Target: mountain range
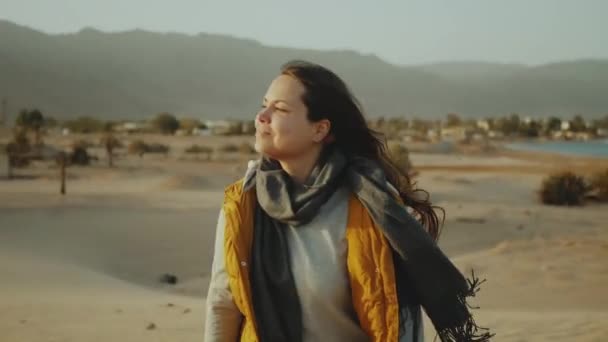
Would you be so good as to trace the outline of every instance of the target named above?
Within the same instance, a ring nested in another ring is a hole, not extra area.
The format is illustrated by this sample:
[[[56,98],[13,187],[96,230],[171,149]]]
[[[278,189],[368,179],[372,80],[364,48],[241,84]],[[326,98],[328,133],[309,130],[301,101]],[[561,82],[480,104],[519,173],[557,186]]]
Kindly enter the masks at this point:
[[[269,83],[277,74],[281,65],[290,59],[304,59],[329,67],[344,79],[362,104],[368,117],[385,117],[400,116],[424,118],[440,118],[449,113],[458,113],[464,117],[493,117],[513,113],[533,117],[549,116],[570,117],[577,113],[593,119],[608,114],[608,60],[575,60],[536,66],[461,61],[422,65],[401,66],[388,63],[377,56],[345,50],[320,51],[267,46],[253,40],[210,34],[189,35],[176,33],[160,33],[138,30],[119,32],[103,32],[87,27],[74,34],[48,34],[0,19],[0,99],[6,99],[8,114],[12,116],[21,108],[39,108],[46,115],[61,119],[89,116],[105,119],[144,119],[161,112],[171,112],[178,116],[211,119],[228,118],[251,119],[257,111]]]

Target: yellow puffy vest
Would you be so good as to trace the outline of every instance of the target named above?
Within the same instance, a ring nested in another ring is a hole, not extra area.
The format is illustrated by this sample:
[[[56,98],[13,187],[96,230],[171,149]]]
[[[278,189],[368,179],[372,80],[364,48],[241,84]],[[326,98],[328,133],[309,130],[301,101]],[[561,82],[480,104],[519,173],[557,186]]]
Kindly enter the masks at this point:
[[[347,245],[347,265],[352,293],[352,303],[362,328],[373,342],[397,341],[399,330],[399,311],[393,262],[391,249],[382,232],[376,228],[370,216],[357,198],[352,194],[349,201],[346,235]],[[244,317],[239,341],[257,342],[256,323],[252,304],[249,271],[254,221],[255,190],[243,192],[243,179],[226,188],[223,206],[226,222],[224,242],[225,262],[231,291],[236,305]]]

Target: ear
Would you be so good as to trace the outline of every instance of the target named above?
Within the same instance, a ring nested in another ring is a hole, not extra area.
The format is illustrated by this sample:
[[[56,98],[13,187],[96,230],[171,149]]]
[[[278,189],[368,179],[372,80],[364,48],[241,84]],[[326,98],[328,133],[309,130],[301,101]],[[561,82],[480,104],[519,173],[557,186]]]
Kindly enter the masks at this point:
[[[313,135],[313,140],[316,142],[322,142],[328,135],[330,131],[331,127],[331,123],[328,119],[323,119],[314,123],[313,131],[314,137]]]

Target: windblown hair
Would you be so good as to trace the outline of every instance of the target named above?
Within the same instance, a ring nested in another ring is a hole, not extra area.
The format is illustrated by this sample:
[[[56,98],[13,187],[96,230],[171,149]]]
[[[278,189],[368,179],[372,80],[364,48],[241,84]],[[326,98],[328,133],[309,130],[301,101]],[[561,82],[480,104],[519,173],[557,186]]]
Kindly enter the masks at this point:
[[[383,134],[370,128],[365,119],[361,105],[341,78],[330,70],[317,64],[299,60],[295,60],[286,63],[281,68],[281,74],[292,76],[304,85],[306,90],[302,99],[308,110],[308,118],[312,123],[325,119],[331,121],[328,144],[336,144],[342,151],[348,155],[368,158],[379,163],[384,171],[389,182],[396,187],[404,204],[412,208],[418,219],[433,239],[438,240],[445,217],[445,211],[440,207],[432,205],[427,191],[416,187],[409,174],[397,166],[389,157],[386,140]],[[436,211],[441,211],[442,216],[441,223]]]

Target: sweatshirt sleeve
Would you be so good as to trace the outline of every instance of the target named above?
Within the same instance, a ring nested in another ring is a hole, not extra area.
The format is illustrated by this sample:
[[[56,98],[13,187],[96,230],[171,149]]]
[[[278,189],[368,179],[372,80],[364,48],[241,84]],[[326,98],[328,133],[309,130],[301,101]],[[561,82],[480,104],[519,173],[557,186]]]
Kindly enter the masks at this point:
[[[217,224],[213,259],[211,271],[211,277],[206,302],[206,313],[204,333],[204,342],[232,342],[237,341],[243,316],[235,304],[230,290],[228,274],[226,273],[224,257],[224,241],[225,219],[223,211],[220,212]]]

